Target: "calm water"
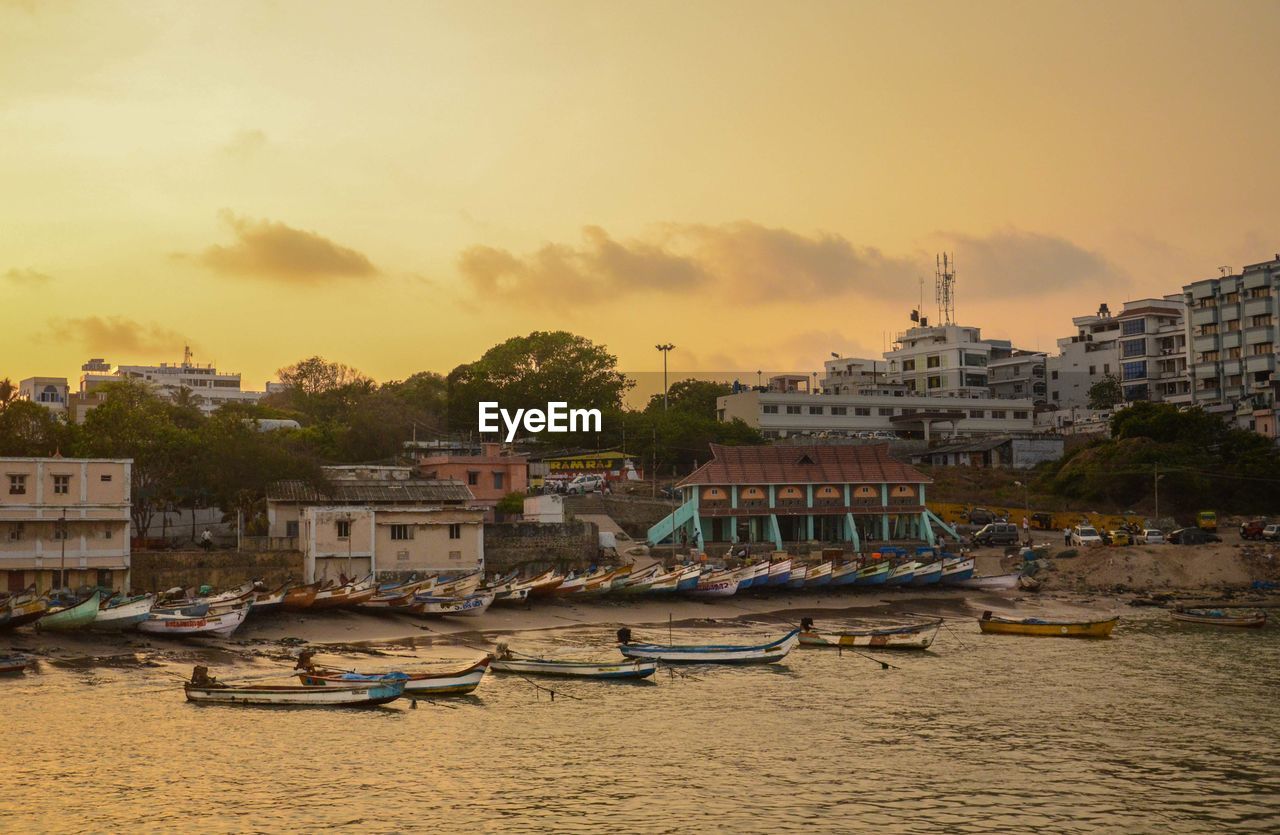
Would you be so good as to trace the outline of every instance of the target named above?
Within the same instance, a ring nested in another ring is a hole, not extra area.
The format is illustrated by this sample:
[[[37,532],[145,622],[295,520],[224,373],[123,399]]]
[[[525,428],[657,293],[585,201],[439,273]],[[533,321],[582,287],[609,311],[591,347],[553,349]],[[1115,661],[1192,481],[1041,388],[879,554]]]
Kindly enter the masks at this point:
[[[784,831],[1180,831],[1280,831],[1280,629],[1238,632],[1171,625],[1162,613],[1141,612],[1125,619],[1109,642],[981,636],[972,622],[953,624],[930,652],[884,656],[902,669],[885,671],[858,656],[797,649],[782,666],[689,669],[647,684],[553,683],[581,700],[549,699],[520,678],[490,676],[472,698],[359,711],[254,709],[189,705],[167,671],[189,673],[189,663],[140,668],[71,668],[42,664],[39,673],[0,682],[6,754],[0,761],[0,831],[270,831],[342,827],[371,832],[428,830],[599,832]],[[592,654],[588,646],[610,647],[612,629],[583,627],[517,636],[511,645],[523,651]],[[757,619],[708,629],[676,629],[676,640],[778,634],[780,627]],[[244,660],[213,665],[221,676],[270,674],[280,662]],[[665,630],[637,630],[637,637],[665,638]]]

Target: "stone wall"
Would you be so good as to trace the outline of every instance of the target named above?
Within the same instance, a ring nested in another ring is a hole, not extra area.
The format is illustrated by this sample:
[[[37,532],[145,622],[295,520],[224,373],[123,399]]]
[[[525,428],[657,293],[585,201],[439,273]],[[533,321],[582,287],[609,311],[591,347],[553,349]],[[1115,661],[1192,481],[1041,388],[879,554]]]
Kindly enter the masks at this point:
[[[596,525],[579,520],[556,524],[540,524],[529,522],[486,524],[484,534],[485,570],[496,573],[504,573],[520,568],[528,574],[555,566],[563,569],[582,568],[597,562],[600,553],[598,529]]]
[[[189,588],[207,584],[217,589],[229,588],[255,578],[260,579],[269,587],[274,587],[289,579],[301,581],[303,574],[303,557],[300,551],[238,552],[231,550],[185,550],[181,551],[134,551],[131,557],[131,589],[136,592],[162,590],[177,587]]]
[[[582,496],[567,496],[564,503],[566,514],[607,514],[630,536],[641,542],[645,541],[649,528],[671,512],[676,503],[667,500],[618,495],[587,494]]]

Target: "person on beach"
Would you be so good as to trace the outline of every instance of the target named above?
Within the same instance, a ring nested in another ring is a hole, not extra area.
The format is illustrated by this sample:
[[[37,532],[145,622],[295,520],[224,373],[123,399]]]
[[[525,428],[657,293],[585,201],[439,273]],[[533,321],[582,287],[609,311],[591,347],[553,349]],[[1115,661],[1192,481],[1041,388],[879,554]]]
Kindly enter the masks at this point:
[[[1069,547],[1071,544],[1071,528],[1065,528],[1063,532],[1064,536],[1064,545]]]
[[[202,533],[200,539],[200,545],[205,550],[211,550],[213,546],[213,538],[210,530],[207,527]]]

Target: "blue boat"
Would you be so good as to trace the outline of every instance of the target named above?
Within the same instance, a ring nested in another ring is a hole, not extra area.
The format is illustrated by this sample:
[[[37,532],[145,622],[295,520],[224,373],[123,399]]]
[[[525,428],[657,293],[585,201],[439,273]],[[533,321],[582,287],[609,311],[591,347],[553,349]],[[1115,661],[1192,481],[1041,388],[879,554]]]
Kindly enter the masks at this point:
[[[918,567],[922,567],[920,563],[913,560],[896,565],[886,579],[885,586],[897,586],[910,584]]]
[[[695,566],[691,566],[689,570],[681,577],[676,586],[676,592],[690,591],[696,588],[702,575],[701,569]]]
[[[920,567],[916,571],[911,581],[911,585],[916,586],[935,584],[939,583],[941,579],[943,571],[943,560],[936,560],[938,561]]]
[[[887,561],[875,563],[857,572],[855,576],[855,585],[862,586],[882,585],[886,582],[892,569],[892,564]]]
[[[842,586],[853,585],[857,579],[858,565],[854,563],[847,563],[843,565],[835,566],[831,574],[830,585],[835,586]]]
[[[944,584],[968,580],[974,575],[975,567],[975,561],[971,558],[958,558],[944,561],[942,574],[940,580]]]
[[[831,560],[815,566],[810,567],[804,578],[804,588],[816,588],[826,586],[831,583],[834,564]]]

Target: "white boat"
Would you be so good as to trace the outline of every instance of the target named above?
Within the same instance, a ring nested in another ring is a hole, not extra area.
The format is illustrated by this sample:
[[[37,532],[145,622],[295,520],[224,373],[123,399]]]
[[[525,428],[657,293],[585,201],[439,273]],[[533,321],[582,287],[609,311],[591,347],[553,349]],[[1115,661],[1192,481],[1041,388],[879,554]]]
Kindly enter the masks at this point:
[[[793,561],[790,558],[769,564],[765,577],[768,586],[785,586],[791,576]]]
[[[1021,574],[1016,572],[1002,575],[984,576],[975,576],[965,580],[956,581],[950,584],[957,588],[982,589],[1012,589],[1018,587]]]
[[[88,628],[100,630],[120,630],[131,629],[141,622],[150,618],[154,595],[146,594],[119,603],[115,605],[99,609],[93,621]]]
[[[532,590],[531,586],[526,585],[513,588],[503,591],[495,592],[493,605],[516,605],[526,602],[529,598]]]
[[[800,642],[800,629],[795,629],[777,640],[764,644],[746,646],[738,645],[665,645],[628,643],[619,645],[620,650],[625,657],[655,660],[671,663],[772,663],[783,660]]]
[[[805,580],[804,587],[809,588],[820,587],[829,584],[834,566],[834,561],[826,561],[818,565],[809,567],[805,575]]]
[[[431,671],[412,673],[398,672],[363,674],[345,671],[335,671],[327,672],[322,669],[309,669],[298,673],[301,682],[306,686],[339,687],[355,682],[374,682],[396,680],[404,682],[404,695],[411,697],[425,697],[463,695],[473,692],[481,682],[492,661],[492,657],[486,654],[482,659],[460,669]]]
[[[182,637],[207,635],[222,637],[228,637],[236,631],[244,621],[250,610],[249,605],[219,614],[209,614],[199,617],[191,617],[152,613],[149,619],[138,623],[138,630],[151,634]]]
[[[941,618],[925,623],[848,629],[837,633],[823,633],[813,630],[800,633],[801,645],[827,647],[860,647],[886,649],[926,649],[933,643],[942,624]]]
[[[658,662],[653,660],[630,660],[614,663],[590,661],[576,661],[534,658],[500,658],[492,661],[492,668],[497,671],[534,675],[598,679],[629,679],[650,677],[656,670]]]
[[[192,682],[184,682],[184,689],[187,700],[198,703],[246,705],[333,707],[372,706],[394,701],[404,694],[406,682],[402,679],[382,679],[321,687],[301,686],[272,686],[260,685],[238,686],[225,685],[207,677],[207,671],[199,666]]]
[[[739,580],[735,572],[716,572],[702,576],[695,587],[686,593],[700,597],[726,597],[733,596],[739,588]]]
[[[405,610],[420,616],[457,615],[480,616],[491,606],[496,596],[492,593],[480,593],[461,597],[419,597]]]
[[[945,561],[941,581],[945,585],[953,585],[972,577],[975,569],[975,561],[972,557]]]
[[[479,587],[483,576],[479,570],[469,573],[445,582],[438,582],[431,590],[432,595],[444,597],[463,597],[473,594]]]

